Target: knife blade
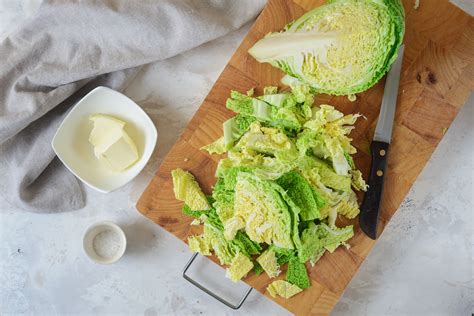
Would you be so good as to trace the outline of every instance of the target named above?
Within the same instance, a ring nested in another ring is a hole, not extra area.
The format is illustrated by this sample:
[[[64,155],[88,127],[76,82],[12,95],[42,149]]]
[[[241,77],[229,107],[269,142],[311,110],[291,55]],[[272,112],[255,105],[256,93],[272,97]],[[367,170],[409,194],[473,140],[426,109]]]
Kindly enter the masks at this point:
[[[402,45],[399,50],[397,58],[388,73],[385,85],[381,108],[372,143],[370,147],[371,149],[372,161],[367,190],[364,197],[359,218],[360,227],[368,237],[375,240],[377,236],[377,227],[380,211],[380,205],[383,193],[384,178],[386,170],[389,145],[390,145],[396,107],[399,84],[401,72],[404,49],[404,45]]]

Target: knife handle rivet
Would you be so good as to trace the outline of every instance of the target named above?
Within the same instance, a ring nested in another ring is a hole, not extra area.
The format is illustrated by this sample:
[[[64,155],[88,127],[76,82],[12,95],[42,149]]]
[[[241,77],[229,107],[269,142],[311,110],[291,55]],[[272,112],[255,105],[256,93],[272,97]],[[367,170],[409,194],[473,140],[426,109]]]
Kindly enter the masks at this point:
[[[376,175],[380,177],[383,175],[383,171],[381,170],[377,170]]]
[[[386,151],[383,149],[382,150],[381,149],[379,153],[381,157],[382,155],[382,157],[386,155]]]

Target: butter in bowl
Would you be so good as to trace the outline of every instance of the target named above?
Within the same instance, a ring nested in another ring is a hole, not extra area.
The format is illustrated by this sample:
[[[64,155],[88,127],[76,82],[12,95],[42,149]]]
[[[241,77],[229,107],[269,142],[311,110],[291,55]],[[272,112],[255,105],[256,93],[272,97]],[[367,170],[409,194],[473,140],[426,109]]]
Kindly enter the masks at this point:
[[[96,190],[105,193],[113,191],[126,184],[139,174],[149,160],[155,147],[158,135],[154,124],[145,112],[134,102],[123,94],[105,87],[97,87],[80,100],[67,115],[56,132],[52,142],[53,150],[68,169],[87,185]]]
[[[135,163],[139,158],[138,151],[134,141],[125,130],[126,122],[108,115],[100,114],[95,114],[90,117],[90,120],[93,121],[94,125],[89,136],[89,141],[94,147],[94,153],[97,159],[105,166],[115,171],[120,172],[125,170]]]

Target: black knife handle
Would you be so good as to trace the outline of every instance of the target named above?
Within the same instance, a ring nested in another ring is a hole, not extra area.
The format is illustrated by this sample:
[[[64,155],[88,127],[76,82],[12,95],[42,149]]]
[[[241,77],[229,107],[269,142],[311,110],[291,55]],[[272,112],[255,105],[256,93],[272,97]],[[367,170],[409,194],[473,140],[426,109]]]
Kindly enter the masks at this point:
[[[383,192],[384,180],[386,170],[389,144],[384,142],[374,141],[371,144],[372,164],[368,183],[369,187],[364,197],[361,207],[361,211],[359,219],[360,227],[367,235],[369,237],[375,240],[377,235],[377,226],[379,217],[380,207]]]

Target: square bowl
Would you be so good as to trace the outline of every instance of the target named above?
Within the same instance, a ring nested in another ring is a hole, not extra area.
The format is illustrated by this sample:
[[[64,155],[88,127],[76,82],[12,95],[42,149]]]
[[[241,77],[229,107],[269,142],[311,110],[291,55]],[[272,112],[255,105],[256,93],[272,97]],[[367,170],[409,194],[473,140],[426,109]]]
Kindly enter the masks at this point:
[[[87,185],[100,192],[107,193],[117,189],[130,181],[139,174],[149,160],[155,147],[158,135],[154,124],[146,113],[133,101],[124,95],[112,89],[100,86],[94,89],[80,100],[67,115],[59,127],[52,141],[53,150],[66,167],[78,178]],[[140,157],[132,166],[121,172],[115,172],[103,166],[94,155],[94,150],[88,139],[94,123],[89,120],[89,116],[95,114],[105,114],[126,121],[125,130],[135,143]]]

